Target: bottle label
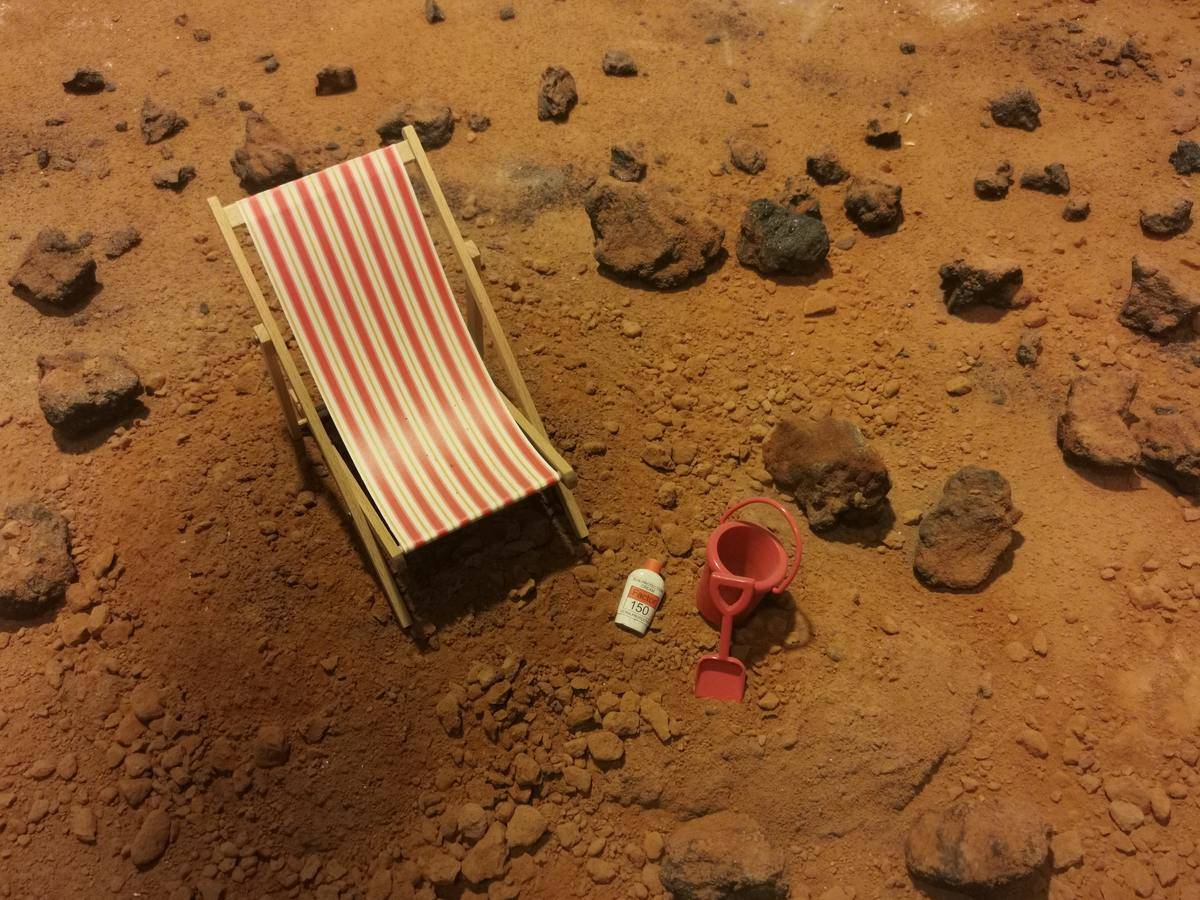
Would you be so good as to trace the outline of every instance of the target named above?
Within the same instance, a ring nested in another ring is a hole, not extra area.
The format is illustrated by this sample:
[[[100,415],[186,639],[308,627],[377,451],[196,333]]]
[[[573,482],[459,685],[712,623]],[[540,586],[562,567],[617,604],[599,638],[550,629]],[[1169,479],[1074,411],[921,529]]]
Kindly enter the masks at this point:
[[[632,600],[644,604],[652,609],[657,609],[660,599],[656,594],[635,585],[631,585],[628,591],[628,597]]]

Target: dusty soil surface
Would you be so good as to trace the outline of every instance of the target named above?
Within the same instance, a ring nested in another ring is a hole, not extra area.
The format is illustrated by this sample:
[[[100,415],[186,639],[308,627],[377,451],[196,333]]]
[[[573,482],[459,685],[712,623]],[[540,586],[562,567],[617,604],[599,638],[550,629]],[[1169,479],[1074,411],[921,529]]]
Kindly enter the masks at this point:
[[[995,894],[1003,880],[1038,869],[1016,896],[1062,898],[1197,897],[1200,890],[1200,660],[1195,629],[1200,608],[1200,509],[1173,484],[1128,467],[1102,470],[1064,461],[1055,433],[1071,379],[1099,369],[1135,373],[1143,412],[1194,408],[1200,375],[1192,333],[1149,337],[1118,322],[1135,253],[1156,258],[1184,292],[1200,292],[1197,234],[1144,235],[1138,219],[1197,193],[1167,162],[1180,140],[1197,139],[1196,5],[1162,0],[949,0],[636,3],[588,0],[480,0],[253,3],[14,0],[0,5],[5,111],[0,131],[1,270],[8,279],[43,228],[91,234],[98,288],[70,308],[6,294],[0,303],[0,510],[31,497],[67,520],[77,579],[38,619],[0,619],[0,897],[648,897],[725,895],[757,878],[754,896],[852,899]],[[432,159],[467,235],[479,243],[492,296],[553,436],[576,467],[592,539],[570,542],[552,503],[529,502],[412,554],[408,582],[418,625],[411,638],[395,625],[314,455],[291,445],[252,336],[253,311],[204,201],[243,196],[230,166],[250,105],[290,139],[305,171],[374,149],[387,110],[428,97],[452,107],[458,126]],[[701,702],[691,695],[693,664],[717,639],[692,602],[706,537],[732,499],[774,492],[760,443],[783,416],[852,420],[889,467],[891,514],[872,525],[807,533],[800,577],[738,630],[735,648],[750,669],[744,704]],[[612,145],[645,144],[646,185],[724,228],[726,255],[682,287],[657,291],[598,272],[583,195],[608,177]],[[815,275],[763,276],[733,254],[748,203],[773,198],[827,147],[854,176],[902,186],[903,222],[865,234],[843,213],[846,180],[816,189],[831,249]],[[1000,471],[1021,514],[1012,545],[980,588],[934,591],[913,574],[918,522],[953,473],[970,464]],[[38,357],[72,351],[122,356],[146,387],[139,408],[83,438],[57,435],[39,408]],[[689,886],[681,824],[726,809],[753,820],[755,872]],[[1007,817],[955,812],[944,821],[972,823],[970,853],[925,864],[914,855],[955,835],[925,830],[906,864],[905,842],[918,817],[981,798],[1022,804],[1021,860],[977,861]],[[938,267],[977,256],[1013,261],[1023,269],[1022,307],[945,308]],[[650,554],[666,560],[667,601],[645,639],[617,630],[611,621],[624,576]],[[1008,161],[1014,174],[1063,164],[1070,196],[1013,186],[1000,201],[976,198],[973,181]],[[579,99],[562,121],[538,120],[538,84],[551,65],[572,73]],[[1025,86],[1041,105],[1036,130],[997,126],[988,100]],[[17,520],[0,528],[0,566],[30,566]],[[356,88],[317,96],[316,72],[351,65]],[[752,142],[766,164],[751,176],[730,161],[730,142]],[[892,150],[864,141],[870,119],[901,132]],[[605,75],[607,50],[631,56],[638,75]],[[104,246],[130,225],[142,240],[113,259]],[[1091,217],[1064,221],[1063,206],[1085,198]]]

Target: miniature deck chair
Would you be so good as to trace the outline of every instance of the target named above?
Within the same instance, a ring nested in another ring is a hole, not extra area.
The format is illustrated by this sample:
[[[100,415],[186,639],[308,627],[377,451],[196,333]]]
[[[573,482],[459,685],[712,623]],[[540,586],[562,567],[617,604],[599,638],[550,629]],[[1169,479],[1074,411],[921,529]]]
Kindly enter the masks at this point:
[[[478,247],[462,237],[414,129],[405,127],[402,141],[226,206],[212,196],[210,206],[262,321],[254,328],[293,439],[311,433],[347,507],[393,611],[404,628],[412,621],[394,572],[407,552],[539,491],[555,487],[576,536],[587,537],[586,523],[570,490],[576,474],[551,443],[478,273]],[[405,164],[418,168],[466,276],[469,298],[464,322],[424,219]],[[233,229],[245,225],[319,396],[314,400]],[[485,328],[516,399],[504,396],[485,368]]]

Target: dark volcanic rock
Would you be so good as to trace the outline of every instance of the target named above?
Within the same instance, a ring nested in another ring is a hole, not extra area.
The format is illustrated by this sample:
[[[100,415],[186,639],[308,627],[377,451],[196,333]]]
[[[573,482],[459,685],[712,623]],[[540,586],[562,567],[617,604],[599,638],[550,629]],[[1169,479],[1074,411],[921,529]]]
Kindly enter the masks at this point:
[[[806,172],[819,185],[826,186],[838,183],[848,178],[850,174],[841,164],[832,151],[827,149],[819,154],[808,156],[806,163]]]
[[[1130,291],[1118,314],[1118,321],[1130,329],[1157,336],[1170,331],[1187,322],[1200,307],[1200,302],[1193,296],[1177,287],[1174,278],[1168,275],[1157,262],[1144,257],[1135,257],[1132,262],[1132,279]]]
[[[1163,209],[1148,212],[1145,208],[1140,211],[1140,224],[1143,231],[1148,234],[1158,236],[1172,236],[1180,234],[1189,229],[1192,224],[1192,212],[1193,204],[1191,200],[1179,199],[1168,209]]]
[[[992,99],[989,104],[991,115],[994,121],[1001,126],[1017,128],[1033,132],[1040,124],[1040,114],[1041,108],[1032,92],[1025,88],[1019,88]]]
[[[69,529],[66,521],[58,514],[31,499],[7,506],[0,515],[0,616],[23,617],[35,615],[63,599],[67,586],[74,580],[76,573],[71,554]]]
[[[63,88],[69,94],[86,95],[99,93],[105,90],[107,83],[102,73],[96,70],[88,68],[79,68],[67,79],[62,82]]]
[[[1136,464],[1140,454],[1139,446],[1129,428],[1132,418],[1128,412],[1138,386],[1137,378],[1129,373],[1114,371],[1078,375],[1069,386],[1065,409],[1058,420],[1057,433],[1058,443],[1065,457],[1107,467],[1127,467]]]
[[[1200,417],[1192,410],[1184,410],[1169,406],[1158,406],[1133,425],[1133,434],[1140,447],[1140,464],[1145,470],[1170,482],[1181,492],[1192,494],[1200,493]]]
[[[997,471],[966,466],[948,479],[939,500],[922,518],[918,531],[918,544],[913,567],[919,578],[927,584],[961,590],[975,588],[986,580],[1012,541],[1014,527],[1022,514],[1013,506],[1008,482]]]
[[[146,144],[152,144],[160,142],[172,136],[182,130],[188,123],[187,119],[180,116],[173,110],[159,106],[146,97],[140,112],[140,129]]]
[[[864,135],[865,142],[874,147],[885,149],[894,149],[899,147],[901,143],[901,136],[899,123],[891,119],[883,121],[872,117],[867,123]]]
[[[543,71],[540,82],[538,96],[538,120],[565,121],[578,100],[575,80],[567,69],[557,66],[550,66]]]
[[[472,132],[481,133],[487,131],[491,126],[491,121],[489,116],[477,113],[472,113],[467,116],[468,127]]]
[[[612,146],[609,172],[612,177],[618,180],[628,182],[638,182],[645,176],[647,167],[644,146],[640,143],[625,143]]]
[[[1181,175],[1189,175],[1200,171],[1200,144],[1190,140],[1181,140],[1169,157],[1169,161],[1177,173]]]
[[[315,92],[317,96],[335,95],[354,91],[357,86],[356,76],[353,68],[349,66],[326,66],[317,72]]]
[[[787,900],[788,888],[784,873],[787,855],[771,847],[757,822],[747,815],[724,810],[694,819],[679,826],[667,836],[661,872],[662,887],[677,900]]]
[[[1066,203],[1062,212],[1062,217],[1065,221],[1074,222],[1078,222],[1086,220],[1090,214],[1090,202],[1085,198],[1072,198]]]
[[[774,427],[763,445],[764,466],[780,489],[792,493],[806,515],[813,530],[824,530],[842,521],[851,524],[862,524],[875,520],[885,507],[890,481],[886,466],[878,453],[868,446],[857,426],[848,421],[826,418],[813,422],[796,418],[785,418]]]
[[[1038,333],[1030,331],[1024,331],[1020,336],[1015,354],[1015,358],[1020,365],[1028,367],[1036,364],[1042,350],[1042,339]]]
[[[939,267],[942,290],[947,310],[953,312],[981,303],[1000,308],[1011,308],[1016,305],[1015,298],[1023,280],[1023,274],[1020,266],[1010,262],[991,259],[972,261],[959,259]]]
[[[243,190],[250,194],[273,188],[300,177],[302,173],[292,148],[281,133],[260,114],[251,112],[246,119],[244,144],[233,153],[231,167]]]
[[[1004,161],[997,166],[993,172],[982,172],[975,177],[974,184],[974,192],[980,199],[993,200],[1003,199],[1008,193],[1013,181],[1011,163]]]
[[[383,146],[403,140],[402,128],[412,125],[424,149],[434,149],[442,147],[450,141],[454,130],[454,118],[450,106],[437,99],[424,98],[409,102],[402,103],[391,109],[375,128]]]
[[[727,140],[731,161],[735,168],[745,173],[753,175],[759,173],[765,168],[767,161],[765,153],[756,143],[744,137],[734,136]]]
[[[847,189],[843,204],[847,217],[863,231],[869,233],[885,232],[898,226],[903,217],[900,186],[879,181],[857,177],[851,181]]]
[[[424,16],[427,23],[432,24],[440,23],[445,20],[445,15],[437,0],[425,0],[424,7]]]
[[[61,307],[70,307],[84,300],[94,292],[97,286],[95,260],[83,249],[90,243],[91,235],[85,233],[72,243],[60,229],[42,229],[26,251],[17,269],[10,277],[8,282],[18,296],[26,300]]]
[[[126,226],[111,233],[104,243],[104,254],[109,259],[119,258],[141,243],[142,238],[139,231],[134,226]]]
[[[197,175],[194,166],[169,163],[157,169],[152,175],[152,181],[155,187],[180,193]]]
[[[77,437],[120,418],[135,407],[143,388],[138,375],[121,357],[111,354],[91,355],[78,351],[69,351],[58,355],[37,357],[39,374],[38,395],[39,404],[48,423],[67,436]]]
[[[616,183],[597,186],[587,196],[584,201],[595,239],[594,256],[602,266],[618,274],[640,280],[658,288],[675,288],[703,271],[721,252],[724,236],[723,229],[709,219],[700,217],[671,198],[661,195],[653,195],[634,185]]]
[[[638,68],[636,63],[628,53],[622,50],[610,49],[605,54],[602,61],[602,69],[605,75],[620,77],[630,77],[638,74]]]
[[[767,199],[761,199],[751,202],[742,220],[736,254],[740,262],[765,274],[802,274],[814,272],[824,263],[829,251],[829,240],[824,224],[817,218],[792,211]]]
[[[1060,163],[1052,163],[1039,170],[1035,168],[1026,169],[1020,176],[1020,186],[1025,189],[1051,194],[1067,194],[1070,189],[1070,181],[1065,167]]]
[[[1048,825],[1038,810],[1026,802],[985,797],[981,802],[959,801],[946,808],[927,811],[914,824],[907,837],[905,849],[906,864],[912,876],[935,885],[979,897],[992,897],[998,889],[1017,887],[1043,873],[1049,856]]]
[[[507,5],[499,9],[499,17],[501,21],[510,21],[516,17],[516,13],[515,8],[511,5]]]

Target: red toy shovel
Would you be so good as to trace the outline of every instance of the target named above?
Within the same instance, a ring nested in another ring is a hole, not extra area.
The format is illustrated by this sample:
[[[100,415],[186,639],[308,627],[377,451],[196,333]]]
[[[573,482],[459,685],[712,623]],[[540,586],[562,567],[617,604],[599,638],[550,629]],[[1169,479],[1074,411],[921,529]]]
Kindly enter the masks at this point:
[[[755,583],[753,579],[720,572],[712,572],[713,588],[709,592],[709,597],[721,615],[721,628],[717,653],[702,657],[697,666],[694,693],[698,698],[734,701],[741,701],[744,696],[746,681],[745,666],[740,660],[730,655],[734,618],[745,610],[754,599]],[[737,599],[729,603],[726,596],[726,588],[737,592]]]

